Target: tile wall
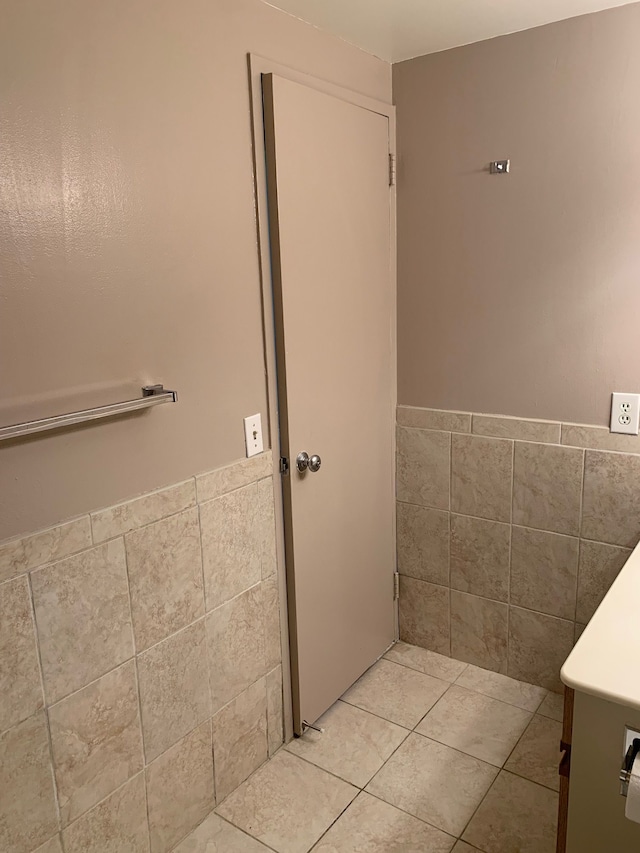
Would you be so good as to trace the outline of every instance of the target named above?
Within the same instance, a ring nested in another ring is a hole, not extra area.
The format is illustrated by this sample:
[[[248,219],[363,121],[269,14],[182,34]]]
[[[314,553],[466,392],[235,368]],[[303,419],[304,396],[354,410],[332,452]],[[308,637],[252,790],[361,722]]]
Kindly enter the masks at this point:
[[[398,564],[400,574],[400,636],[402,640],[553,690],[561,690],[559,671],[572,646],[640,538],[640,437],[610,434],[607,428],[398,406],[397,418],[397,480]]]
[[[164,853],[173,849],[208,813],[281,745],[283,738],[282,674],[271,452],[20,539],[0,544],[0,849],[5,853],[102,853],[107,850],[134,853]]]

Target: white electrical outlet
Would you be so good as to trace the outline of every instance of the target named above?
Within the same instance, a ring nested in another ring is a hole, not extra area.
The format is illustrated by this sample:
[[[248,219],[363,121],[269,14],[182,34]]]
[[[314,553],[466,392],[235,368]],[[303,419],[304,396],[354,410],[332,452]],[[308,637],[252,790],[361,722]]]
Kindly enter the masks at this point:
[[[246,451],[246,456],[251,457],[263,452],[263,441],[261,421],[261,414],[259,413],[244,419],[244,424]]]
[[[638,435],[639,431],[640,415],[640,394],[629,394],[614,392],[612,395],[612,400],[610,432]]]

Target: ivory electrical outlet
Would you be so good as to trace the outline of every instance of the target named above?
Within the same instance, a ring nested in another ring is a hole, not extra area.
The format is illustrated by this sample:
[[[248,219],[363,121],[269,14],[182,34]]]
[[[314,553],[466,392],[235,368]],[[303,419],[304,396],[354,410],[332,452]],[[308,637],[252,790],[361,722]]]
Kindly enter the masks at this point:
[[[610,432],[638,435],[639,431],[640,413],[640,394],[613,392],[612,397]]]
[[[246,451],[246,456],[251,457],[263,452],[263,441],[261,419],[261,414],[259,413],[252,416],[244,418],[244,424]]]

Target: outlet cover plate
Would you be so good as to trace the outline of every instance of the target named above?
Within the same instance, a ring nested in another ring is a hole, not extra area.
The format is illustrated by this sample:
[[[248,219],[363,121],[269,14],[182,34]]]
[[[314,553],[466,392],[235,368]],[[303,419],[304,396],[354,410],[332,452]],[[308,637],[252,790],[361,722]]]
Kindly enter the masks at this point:
[[[617,433],[638,435],[639,431],[640,417],[640,394],[613,392],[612,397],[610,432]]]
[[[252,416],[244,418],[244,425],[246,452],[248,458],[263,452],[263,440],[261,420],[261,414],[259,413]]]

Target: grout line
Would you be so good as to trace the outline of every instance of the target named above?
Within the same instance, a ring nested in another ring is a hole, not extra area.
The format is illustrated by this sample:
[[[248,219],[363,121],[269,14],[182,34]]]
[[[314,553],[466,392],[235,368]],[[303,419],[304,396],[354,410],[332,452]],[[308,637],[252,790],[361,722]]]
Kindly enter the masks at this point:
[[[62,834],[81,820],[85,819],[89,814],[93,812],[134,780],[143,775],[143,783],[145,782],[144,777],[145,773],[144,768],[131,776],[112,790],[97,802],[92,805],[81,814],[76,817],[61,830],[61,834]],[[146,783],[145,785],[145,798],[146,796]]]
[[[145,742],[139,673],[138,662],[137,640],[133,620],[133,612],[130,577],[128,561],[128,552],[126,539],[123,536],[123,546],[125,558],[125,568],[127,579],[127,586],[131,625],[131,629],[133,644],[133,660],[135,679],[139,720],[140,744],[142,753],[144,797],[145,797],[145,810],[147,822],[147,845],[149,852],[151,848],[151,818],[149,808],[149,801],[147,785],[147,775],[146,771],[147,763],[147,748]]]
[[[465,664],[465,669],[452,681],[425,671],[423,670],[417,669],[404,662],[385,657],[384,659],[390,662],[406,668],[410,670],[434,679],[442,681],[450,685],[454,684],[457,680],[466,670],[469,664]],[[449,660],[456,660],[452,658],[446,658]],[[432,652],[434,654],[438,654],[440,653]],[[459,661],[460,664],[465,662]],[[343,701],[341,699],[336,701]],[[429,649],[424,651],[430,651]],[[441,655],[443,657],[447,656]]]
[[[37,625],[33,592],[30,573],[26,574],[27,590],[32,621],[32,626],[42,698],[42,708],[38,709],[31,717],[42,712],[44,719],[49,757],[49,768],[51,773],[54,802],[57,824],[57,831],[60,835],[62,845],[62,823],[59,791],[55,771],[55,765],[48,705],[44,682],[44,674],[42,662],[40,640]],[[26,721],[24,720],[16,725]]]
[[[146,768],[143,767],[142,773],[143,775],[143,784],[145,804],[145,811],[147,819],[147,853],[151,853],[151,824],[148,793]],[[145,762],[144,753],[143,754],[143,763]]]
[[[389,802],[379,795],[365,790],[363,793],[365,793],[381,802],[391,806],[404,814],[406,814],[413,818],[430,827],[439,831],[455,841],[459,840],[461,836],[452,835],[451,833],[434,824],[429,822],[423,818],[418,816],[413,813],[408,811],[404,808],[396,803],[391,803]]]
[[[506,627],[507,631],[506,641],[506,662],[507,674],[511,670],[511,656],[510,641],[511,627],[510,623],[511,615],[512,556],[513,530],[515,479],[515,453],[516,443],[514,440],[512,451],[511,480],[510,519],[509,534],[508,580],[507,601],[507,623]]]
[[[447,518],[448,530],[448,605],[447,612],[448,620],[448,655],[451,657],[453,645],[453,632],[451,582],[451,543],[452,533],[451,533],[453,477],[453,432],[450,432],[449,447],[449,509]],[[470,432],[472,425],[470,422]]]
[[[211,814],[215,814],[218,818],[231,827],[244,835],[248,838],[255,840],[263,845],[268,850],[274,853],[279,853],[274,848],[270,846],[263,840],[251,835],[241,828],[232,823],[230,820],[221,815],[220,816],[214,808],[204,820],[207,820]],[[265,765],[261,765],[261,767],[263,766]],[[192,832],[194,831],[196,830],[192,830]],[[201,824],[197,825],[200,826]],[[259,769],[261,768],[256,768]],[[240,783],[243,784],[245,783]]]

